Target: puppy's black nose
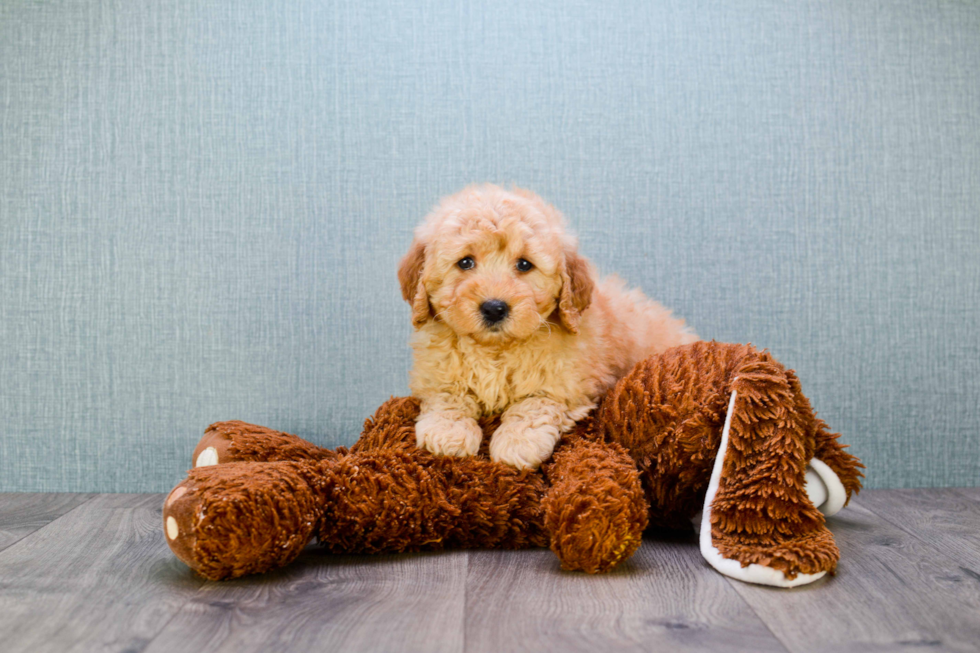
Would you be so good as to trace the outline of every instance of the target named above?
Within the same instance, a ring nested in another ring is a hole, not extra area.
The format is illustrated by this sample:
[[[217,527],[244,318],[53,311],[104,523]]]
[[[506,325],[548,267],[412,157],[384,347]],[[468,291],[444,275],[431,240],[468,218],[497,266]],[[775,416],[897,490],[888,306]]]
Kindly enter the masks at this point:
[[[509,312],[509,305],[502,300],[492,299],[483,302],[480,307],[480,311],[485,321],[489,325],[494,325],[506,318]]]

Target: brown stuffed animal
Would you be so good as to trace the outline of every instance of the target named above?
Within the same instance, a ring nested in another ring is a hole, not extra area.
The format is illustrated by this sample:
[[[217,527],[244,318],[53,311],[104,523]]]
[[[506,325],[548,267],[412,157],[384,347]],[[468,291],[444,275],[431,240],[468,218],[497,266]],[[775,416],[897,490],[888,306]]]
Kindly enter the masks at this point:
[[[167,540],[177,557],[208,579],[224,579],[270,570],[294,560],[313,537],[335,553],[372,553],[449,548],[515,548],[551,546],[565,568],[593,573],[609,570],[636,550],[647,525],[690,528],[692,520],[701,524],[700,549],[707,561],[721,573],[744,581],[786,587],[808,583],[834,570],[840,555],[823,517],[839,510],[860,487],[861,465],[814,414],[794,373],[752,346],[698,342],[643,360],[605,395],[595,410],[560,441],[552,459],[538,471],[519,471],[488,459],[486,448],[475,458],[440,458],[415,447],[414,422],[420,406],[414,398],[391,399],[379,408],[351,449],[325,450],[295,436],[239,422],[222,422],[210,426],[194,453],[196,467],[166,498],[163,515]],[[498,424],[488,418],[481,424],[488,436]]]

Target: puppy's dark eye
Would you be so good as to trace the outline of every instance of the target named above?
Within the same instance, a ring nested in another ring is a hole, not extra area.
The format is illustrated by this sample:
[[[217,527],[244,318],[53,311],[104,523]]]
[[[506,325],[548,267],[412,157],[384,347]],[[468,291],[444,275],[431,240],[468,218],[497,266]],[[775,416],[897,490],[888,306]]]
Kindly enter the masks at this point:
[[[463,270],[469,270],[475,268],[475,262],[472,258],[467,256],[458,261],[457,264],[458,267]]]
[[[534,265],[530,262],[522,258],[517,261],[516,266],[517,270],[521,272],[527,272],[533,269]]]

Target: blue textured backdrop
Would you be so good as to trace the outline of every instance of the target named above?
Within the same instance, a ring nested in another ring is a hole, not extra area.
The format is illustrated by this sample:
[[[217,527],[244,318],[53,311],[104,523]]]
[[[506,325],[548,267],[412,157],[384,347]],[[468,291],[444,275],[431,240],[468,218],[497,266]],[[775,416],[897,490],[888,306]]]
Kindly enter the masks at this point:
[[[398,294],[394,271],[414,224],[439,197],[473,181],[514,182],[536,190],[565,211],[590,257],[676,309],[705,337],[763,345],[798,372],[816,408],[867,463],[872,487],[977,485],[980,472],[980,4],[954,1],[674,2],[670,3],[317,1],[92,0],[89,2],[0,2],[0,418],[0,490],[165,491],[181,477],[196,439],[211,420],[241,418],[297,433],[326,445],[350,444],[366,416],[389,395],[407,392],[409,315]]]

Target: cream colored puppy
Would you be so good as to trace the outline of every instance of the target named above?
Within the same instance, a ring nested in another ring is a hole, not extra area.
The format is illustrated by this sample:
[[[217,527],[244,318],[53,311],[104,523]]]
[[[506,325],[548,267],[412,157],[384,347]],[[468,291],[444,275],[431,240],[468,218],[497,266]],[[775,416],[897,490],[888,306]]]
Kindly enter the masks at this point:
[[[531,192],[486,185],[468,188],[443,200],[416,230],[414,242],[399,266],[399,275],[403,296],[412,305],[414,366],[410,378],[411,393],[422,401],[416,427],[417,445],[438,455],[465,456],[477,454],[483,437],[476,418],[501,412],[501,423],[489,442],[491,459],[520,468],[535,468],[549,457],[560,436],[591,410],[599,396],[644,357],[698,339],[671,312],[614,277],[597,284],[592,264],[577,254],[575,238],[566,232],[563,215]]]

